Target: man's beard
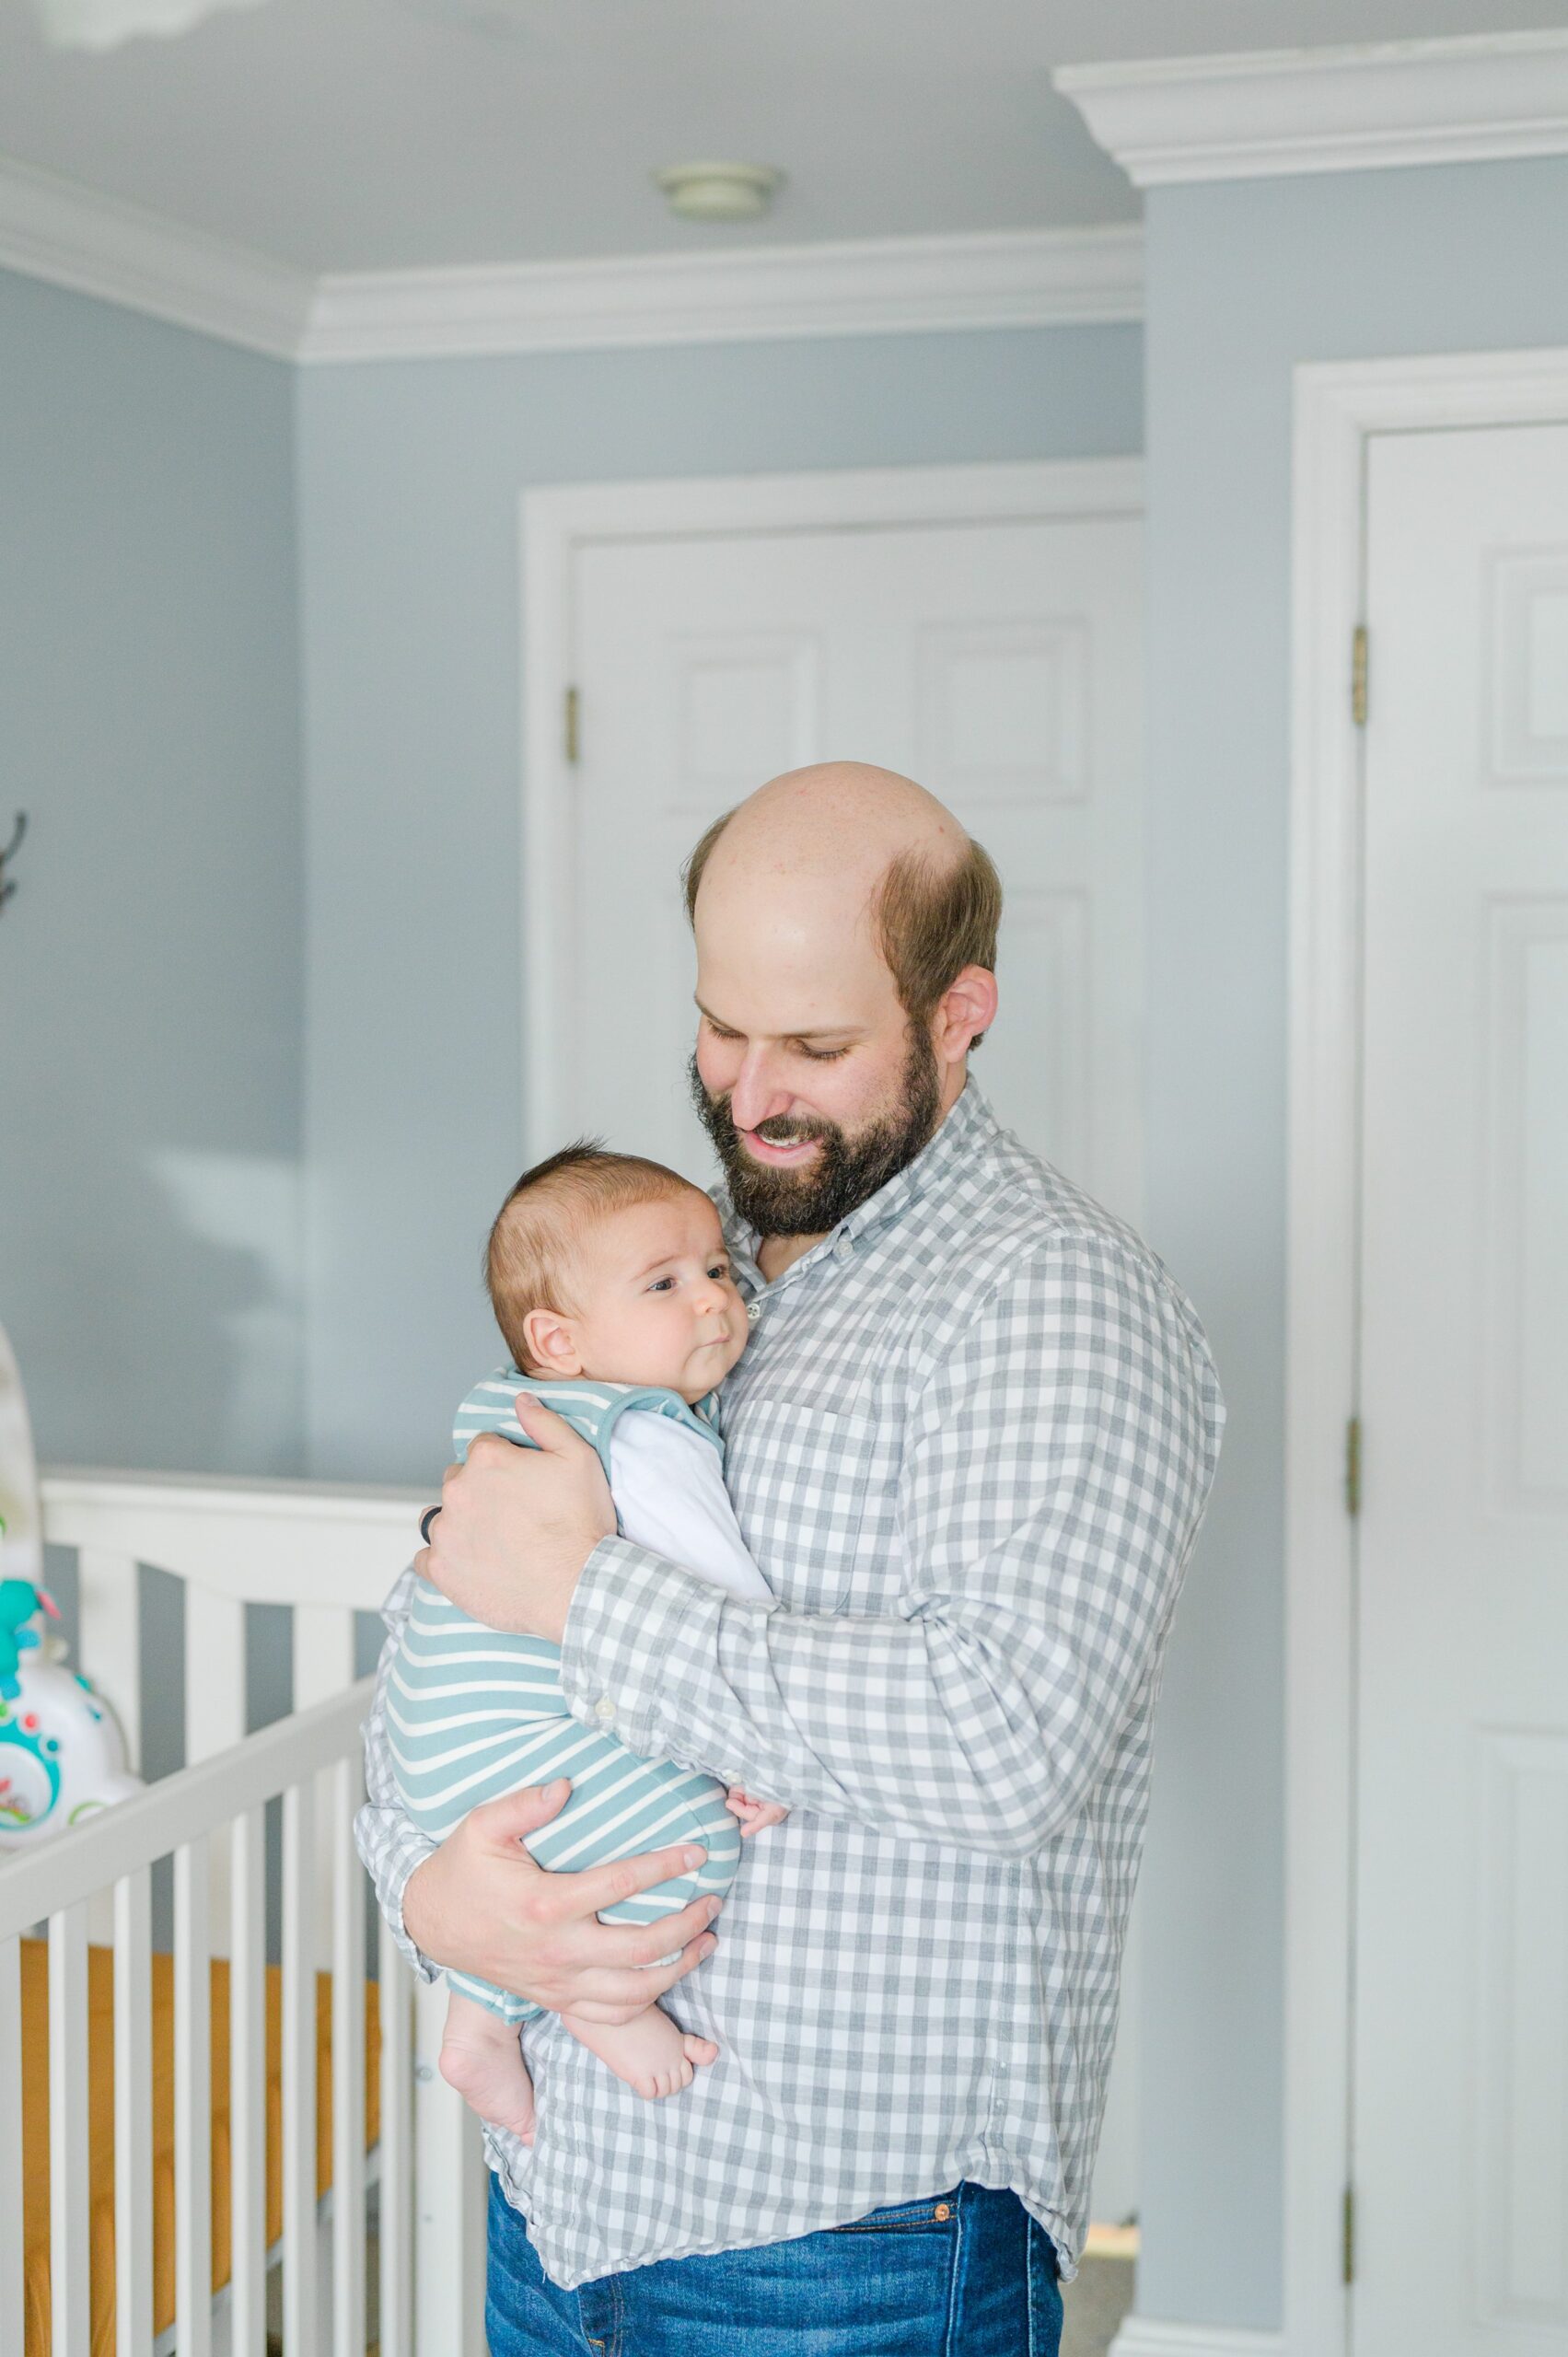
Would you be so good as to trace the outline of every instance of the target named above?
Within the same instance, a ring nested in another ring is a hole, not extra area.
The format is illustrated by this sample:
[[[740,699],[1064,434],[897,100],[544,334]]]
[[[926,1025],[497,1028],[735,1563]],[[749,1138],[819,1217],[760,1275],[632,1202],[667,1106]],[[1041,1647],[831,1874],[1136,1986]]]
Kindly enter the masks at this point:
[[[809,1164],[800,1168],[763,1166],[750,1155],[732,1120],[727,1096],[711,1098],[702,1080],[694,1053],[688,1069],[694,1108],[717,1152],[734,1206],[739,1216],[764,1237],[824,1236],[915,1158],[935,1131],[941,1111],[939,1070],[928,1032],[912,1024],[899,1103],[852,1140],[839,1125],[817,1120],[767,1121],[760,1125],[772,1144],[819,1138],[822,1149]]]

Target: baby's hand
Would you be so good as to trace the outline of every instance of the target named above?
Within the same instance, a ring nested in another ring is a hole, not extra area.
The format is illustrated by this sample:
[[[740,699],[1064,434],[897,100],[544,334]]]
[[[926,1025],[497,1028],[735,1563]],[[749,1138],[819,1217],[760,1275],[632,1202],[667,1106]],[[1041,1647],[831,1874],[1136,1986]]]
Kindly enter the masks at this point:
[[[741,1837],[743,1840],[761,1829],[782,1822],[789,1815],[785,1806],[754,1798],[738,1786],[731,1786],[726,1793],[726,1807],[741,1820]]]

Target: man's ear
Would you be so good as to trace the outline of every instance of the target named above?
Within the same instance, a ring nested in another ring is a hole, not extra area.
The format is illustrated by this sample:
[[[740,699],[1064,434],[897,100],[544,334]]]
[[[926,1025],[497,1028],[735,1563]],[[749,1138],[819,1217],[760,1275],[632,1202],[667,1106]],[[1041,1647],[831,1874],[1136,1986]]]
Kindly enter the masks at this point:
[[[934,1018],[934,1044],[939,1060],[953,1063],[961,1062],[974,1040],[990,1028],[998,1007],[998,992],[994,973],[975,964],[963,968],[938,1004]]]
[[[528,1364],[565,1378],[579,1376],[583,1370],[573,1321],[554,1310],[536,1309],[528,1312],[523,1322],[523,1336],[528,1348]]]

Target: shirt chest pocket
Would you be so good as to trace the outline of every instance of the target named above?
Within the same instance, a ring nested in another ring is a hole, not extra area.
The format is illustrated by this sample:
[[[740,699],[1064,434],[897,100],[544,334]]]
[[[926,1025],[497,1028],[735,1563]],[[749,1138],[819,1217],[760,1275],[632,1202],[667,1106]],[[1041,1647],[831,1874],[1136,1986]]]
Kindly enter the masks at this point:
[[[895,1419],[834,1411],[770,1396],[747,1399],[726,1426],[726,1479],[748,1546],[779,1599],[796,1610],[884,1614],[895,1606],[902,1566],[895,1519],[900,1438]]]

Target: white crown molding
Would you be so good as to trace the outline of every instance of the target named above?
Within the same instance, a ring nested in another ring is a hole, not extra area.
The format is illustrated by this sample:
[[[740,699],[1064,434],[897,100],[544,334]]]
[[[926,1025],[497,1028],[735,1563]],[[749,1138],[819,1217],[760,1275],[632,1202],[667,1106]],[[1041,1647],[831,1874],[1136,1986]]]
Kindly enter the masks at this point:
[[[1534,157],[1568,152],[1568,31],[1549,30],[1068,67],[1057,70],[1054,86],[1077,105],[1093,136],[1140,185]]]
[[[1142,235],[1132,226],[918,237],[502,266],[327,275],[320,280],[299,356],[308,362],[508,354],[583,348],[1137,319],[1142,312]]]
[[[0,157],[0,267],[273,356],[294,358],[306,326],[314,283],[308,275],[250,251],[214,240],[168,219],[8,158]]]
[[[724,341],[1138,320],[1143,309],[1143,234],[1136,225],[878,239],[565,261],[327,274],[319,277],[208,238],[164,217],[0,156],[0,266],[278,358],[312,362],[459,356]]]
[[[1283,2357],[1284,2342],[1282,2334],[1218,2327],[1170,2323],[1132,2316],[1124,2321],[1111,2345],[1109,2357]]]

